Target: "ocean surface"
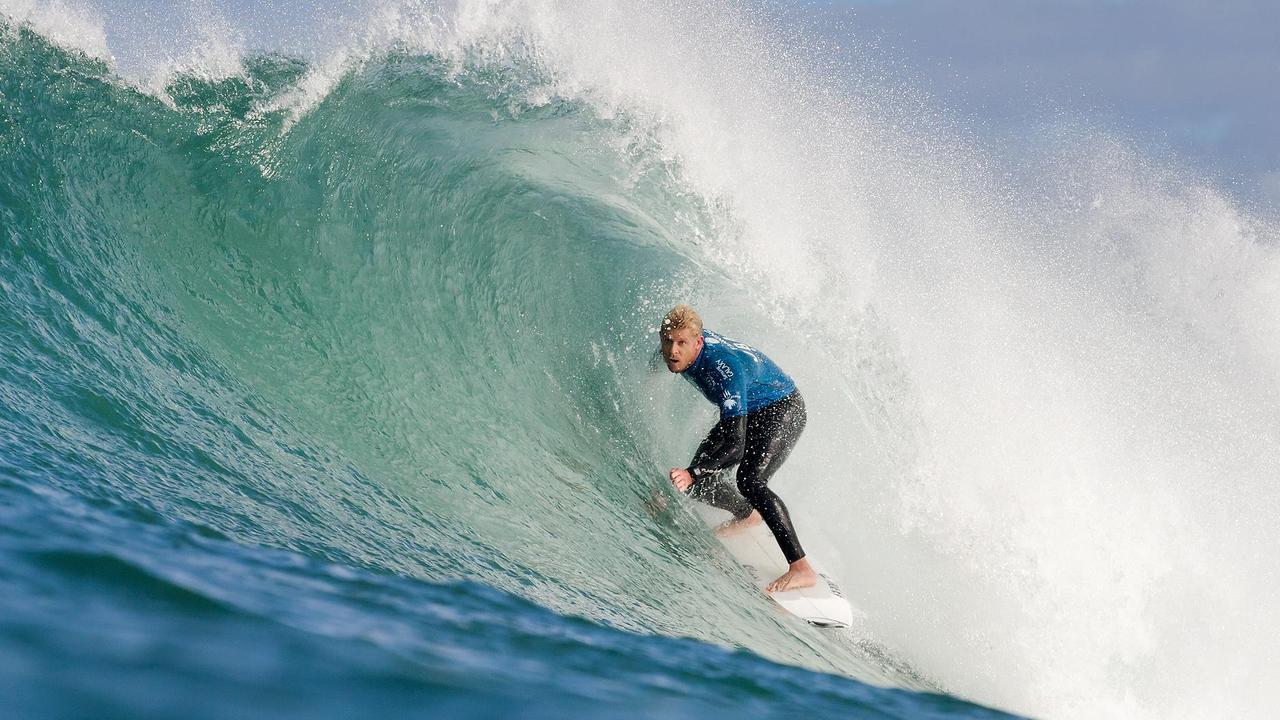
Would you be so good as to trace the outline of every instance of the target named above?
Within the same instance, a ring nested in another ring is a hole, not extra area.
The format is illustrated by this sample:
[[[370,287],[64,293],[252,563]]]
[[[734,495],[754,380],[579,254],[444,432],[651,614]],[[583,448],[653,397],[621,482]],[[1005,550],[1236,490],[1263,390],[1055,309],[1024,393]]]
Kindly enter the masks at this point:
[[[303,9],[273,16],[278,49],[249,49],[238,29],[258,25],[239,4],[145,15],[167,32],[129,33],[137,7],[0,2],[0,705],[6,718],[709,717],[995,718],[1012,714],[1056,718],[1268,717],[1276,710],[1280,563],[1280,232],[1222,192],[1096,132],[1064,128],[1002,154],[921,95],[823,44],[766,7],[742,3],[388,2],[325,25]],[[759,346],[796,378],[810,405],[809,430],[773,486],[787,501],[806,547],[832,570],[864,617],[849,631],[818,631],[776,610],[706,530],[717,518],[674,494],[664,474],[685,463],[715,415],[690,387],[653,364],[658,318],[677,301],[700,307],[709,327]]]

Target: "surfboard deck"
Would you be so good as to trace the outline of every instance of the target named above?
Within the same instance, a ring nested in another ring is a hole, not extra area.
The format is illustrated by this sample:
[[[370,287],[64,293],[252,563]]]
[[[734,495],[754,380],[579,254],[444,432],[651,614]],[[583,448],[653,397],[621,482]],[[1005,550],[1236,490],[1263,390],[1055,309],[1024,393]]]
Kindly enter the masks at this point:
[[[817,584],[808,588],[765,594],[783,609],[815,626],[825,628],[849,628],[854,621],[854,610],[837,584],[821,567],[810,554],[809,559],[819,577]],[[748,572],[761,590],[787,570],[788,564],[769,529],[761,523],[719,540]]]

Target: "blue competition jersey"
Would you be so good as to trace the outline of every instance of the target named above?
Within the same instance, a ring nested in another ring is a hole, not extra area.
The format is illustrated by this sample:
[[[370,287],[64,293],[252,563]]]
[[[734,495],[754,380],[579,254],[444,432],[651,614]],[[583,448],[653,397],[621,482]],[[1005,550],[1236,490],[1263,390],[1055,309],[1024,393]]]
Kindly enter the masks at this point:
[[[702,330],[704,346],[692,365],[681,374],[695,385],[708,400],[719,407],[722,418],[741,416],[764,407],[789,395],[796,390],[795,382],[763,353],[747,345],[727,338],[708,330]]]

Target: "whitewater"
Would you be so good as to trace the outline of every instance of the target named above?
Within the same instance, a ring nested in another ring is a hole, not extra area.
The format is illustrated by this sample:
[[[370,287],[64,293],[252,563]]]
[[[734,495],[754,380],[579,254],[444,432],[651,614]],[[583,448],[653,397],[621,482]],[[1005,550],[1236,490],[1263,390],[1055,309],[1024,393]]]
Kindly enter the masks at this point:
[[[15,717],[347,717],[375,712],[466,717],[789,716],[801,705],[819,716],[1121,718],[1270,717],[1280,698],[1273,668],[1280,651],[1280,487],[1280,226],[1190,170],[1080,121],[999,148],[885,68],[887,50],[831,46],[778,5],[736,2],[387,1],[370,5],[193,3],[172,11],[138,3],[0,0],[0,698]],[[653,362],[658,317],[678,301],[695,305],[711,328],[764,349],[802,388],[811,413],[805,436],[772,485],[787,501],[801,537],[866,615],[850,632],[819,632],[773,610],[666,480],[714,421],[714,409]]]

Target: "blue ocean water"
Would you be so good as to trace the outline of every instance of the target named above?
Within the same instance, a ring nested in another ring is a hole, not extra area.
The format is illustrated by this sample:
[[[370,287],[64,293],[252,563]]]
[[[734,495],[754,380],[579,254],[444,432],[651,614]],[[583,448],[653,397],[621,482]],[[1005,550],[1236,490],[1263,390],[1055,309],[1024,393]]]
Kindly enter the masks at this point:
[[[1157,168],[1110,137],[1044,137],[1042,153],[1006,168],[905,89],[831,78],[812,68],[823,53],[752,5],[529,2],[386,4],[314,53],[243,49],[220,35],[224,23],[199,15],[191,57],[168,56],[106,21],[41,4],[5,4],[0,46],[0,696],[8,717],[552,716],[795,716],[797,706],[823,717],[1005,717],[1001,710],[1054,717],[1260,716],[1273,705],[1263,682],[1277,607],[1266,599],[1279,495],[1261,480],[1280,455],[1270,412],[1279,406],[1275,230],[1213,191]],[[656,317],[682,300],[699,305],[711,326],[764,348],[806,391],[811,427],[777,483],[806,544],[838,577],[866,618],[849,632],[821,632],[775,610],[706,530],[709,518],[671,491],[664,471],[686,461],[715,411],[652,362]]]

